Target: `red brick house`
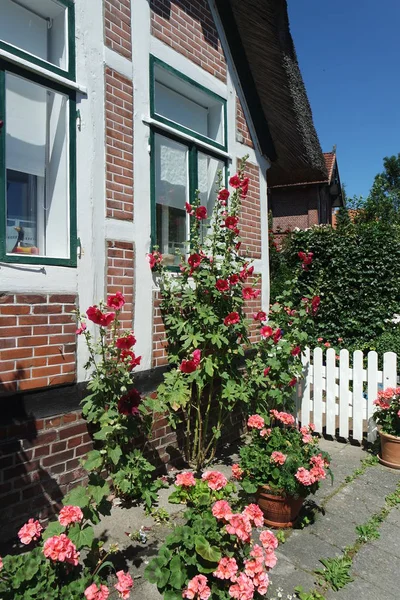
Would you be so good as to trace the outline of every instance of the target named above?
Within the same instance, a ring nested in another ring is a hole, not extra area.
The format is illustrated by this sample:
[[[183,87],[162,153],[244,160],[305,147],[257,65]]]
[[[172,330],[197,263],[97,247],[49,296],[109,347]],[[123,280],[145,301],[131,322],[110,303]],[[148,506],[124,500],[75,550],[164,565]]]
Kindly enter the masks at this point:
[[[297,227],[303,229],[320,224],[332,224],[332,218],[333,208],[343,206],[340,180],[336,154],[335,150],[323,154],[326,168],[322,179],[292,183],[273,185],[268,187],[269,208],[272,212],[274,232],[292,230]]]
[[[253,312],[269,305],[267,206],[267,179],[278,185],[294,173],[298,181],[325,179],[325,168],[289,30],[286,0],[121,0],[34,0],[3,0],[0,27],[0,394],[1,398],[0,429],[0,531],[4,540],[30,515],[50,517],[55,504],[70,487],[86,480],[79,461],[92,445],[78,408],[87,377],[85,343],[75,336],[76,325],[71,311],[78,305],[81,311],[119,289],[126,299],[122,325],[135,331],[137,353],[143,356],[136,383],[143,390],[154,389],[165,362],[165,343],[156,281],[145,258],[154,243],[173,258],[186,233],[185,204],[199,188],[205,203],[211,202],[216,170],[222,168],[234,174],[239,158],[248,153],[249,194],[242,208],[243,245],[260,278],[261,296],[247,308]],[[167,448],[175,438],[161,418],[154,432],[154,446],[163,462],[170,460]]]

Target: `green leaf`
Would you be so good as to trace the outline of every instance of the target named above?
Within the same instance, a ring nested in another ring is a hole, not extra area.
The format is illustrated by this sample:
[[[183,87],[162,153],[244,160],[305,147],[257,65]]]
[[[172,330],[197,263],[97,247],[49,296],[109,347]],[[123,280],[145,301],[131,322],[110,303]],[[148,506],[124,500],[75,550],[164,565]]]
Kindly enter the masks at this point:
[[[220,550],[215,546],[211,546],[207,539],[203,536],[195,535],[195,549],[198,555],[202,557],[205,561],[211,562],[218,563],[222,556]]]
[[[206,361],[205,362],[205,372],[211,377],[213,376],[214,372],[213,362],[211,357],[207,357]]]
[[[79,487],[74,488],[64,497],[63,502],[64,505],[70,505],[77,506],[81,508],[88,506],[90,502],[90,498],[86,488],[82,486],[77,486]]]
[[[94,433],[93,438],[97,440],[106,440],[109,436],[111,434],[114,432],[114,428],[110,426],[103,426],[98,432]]]
[[[120,446],[116,446],[113,448],[108,448],[108,455],[109,457],[115,465],[117,465],[122,455],[122,451]]]
[[[176,592],[173,590],[166,590],[164,593],[164,600],[182,600],[182,592]]]
[[[102,454],[98,451],[97,450],[93,450],[88,453],[87,458],[83,465],[86,470],[89,471],[95,470],[101,468],[101,467],[103,463],[103,458]]]
[[[42,535],[42,539],[45,540],[49,538],[54,536],[59,535],[64,532],[65,532],[65,527],[60,524],[59,521],[54,521],[50,523],[49,524],[45,530]]]
[[[187,576],[187,572],[179,556],[175,555],[172,559],[169,566],[170,572],[171,570],[169,581],[169,585],[176,589],[181,590],[186,580]]]
[[[69,528],[68,535],[69,539],[75,544],[78,549],[91,546],[94,538],[94,532],[93,528],[89,525],[82,527],[77,523]]]
[[[253,483],[248,480],[244,479],[241,483],[241,485],[244,491],[248,494],[252,494],[256,493],[258,489],[258,485],[257,485]]]

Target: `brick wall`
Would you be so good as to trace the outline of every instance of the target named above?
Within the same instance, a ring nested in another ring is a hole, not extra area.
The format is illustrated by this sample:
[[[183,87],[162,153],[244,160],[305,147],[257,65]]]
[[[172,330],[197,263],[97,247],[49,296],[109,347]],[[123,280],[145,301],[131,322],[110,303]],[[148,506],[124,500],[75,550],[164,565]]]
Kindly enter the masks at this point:
[[[226,82],[226,63],[217,32],[209,7],[207,0],[150,0],[151,14],[151,33],[156,37],[222,81]]]
[[[106,91],[105,96],[106,126],[106,217],[125,220],[133,220],[133,89],[132,82],[111,68],[105,67],[105,81]]]
[[[26,390],[74,382],[76,377],[75,368],[76,353],[75,318],[71,313],[75,308],[76,295],[52,294],[37,295],[31,294],[17,294],[13,295],[3,294],[0,298],[0,393]]]
[[[104,33],[105,43],[108,47],[129,59],[130,59],[132,54],[131,35],[131,0],[104,0]]]
[[[270,190],[271,209],[273,214],[273,228],[275,232],[278,228],[283,231],[292,230],[296,227],[303,229],[319,223],[318,211],[318,186],[310,186],[297,187],[277,188]]]
[[[261,259],[261,227],[260,196],[259,167],[248,162],[246,166],[246,171],[245,175],[250,178],[249,188],[247,196],[242,202],[242,206],[241,215],[239,223],[242,239],[242,250],[245,255],[252,259]]]
[[[123,292],[126,302],[120,315],[120,321],[123,328],[127,329],[131,329],[133,325],[134,297],[133,295],[134,289],[134,250],[133,243],[116,241],[107,241],[107,278],[106,295],[113,294],[119,291]]]
[[[160,292],[153,292],[153,339],[152,362],[152,367],[159,367],[167,364],[167,354],[165,348],[166,344],[165,335],[165,331],[162,319],[160,307],[161,297]]]
[[[250,147],[254,147],[244,113],[240,101],[238,97],[236,97],[236,127],[237,139],[242,143]]]

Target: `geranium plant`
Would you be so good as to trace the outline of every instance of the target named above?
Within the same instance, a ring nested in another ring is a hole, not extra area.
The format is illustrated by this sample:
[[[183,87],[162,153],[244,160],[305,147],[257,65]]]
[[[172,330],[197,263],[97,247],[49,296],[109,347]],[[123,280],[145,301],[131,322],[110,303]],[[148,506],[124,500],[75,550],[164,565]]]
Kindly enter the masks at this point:
[[[268,485],[272,492],[281,495],[305,497],[318,489],[320,481],[326,478],[327,473],[331,475],[329,455],[318,447],[318,438],[312,435],[313,425],[297,428],[293,415],[272,408],[269,417],[264,418],[259,415],[251,415],[247,423],[251,438],[249,443],[241,448],[240,453],[241,484],[246,492],[251,494],[256,493],[260,486]]]
[[[400,387],[395,388],[389,388],[378,392],[378,398],[373,402],[376,407],[373,416],[374,421],[382,428],[382,432],[388,434],[398,437],[400,437]]]
[[[132,370],[140,363],[141,357],[135,355],[133,350],[136,340],[133,332],[121,330],[119,315],[125,303],[124,295],[120,292],[107,297],[107,303],[89,307],[86,312],[86,317],[98,327],[95,338],[88,329],[84,315],[79,315],[79,326],[76,333],[85,337],[89,355],[85,368],[91,373],[87,388],[91,392],[83,400],[83,415],[94,430],[93,437],[97,447],[88,453],[84,466],[89,471],[100,473],[106,472],[111,477],[115,492],[124,497],[144,499],[148,509],[157,497],[157,490],[162,486],[152,475],[155,468],[144,456],[147,446],[147,440],[151,427],[152,416],[146,409],[139,392],[133,387]]]
[[[183,598],[202,600],[214,599],[228,600],[232,598],[249,600],[260,598],[266,595],[269,583],[269,572],[277,562],[275,551],[278,545],[278,540],[272,532],[263,528],[263,515],[258,506],[251,504],[239,510],[234,486],[228,483],[224,475],[217,471],[210,471],[203,474],[202,479],[197,479],[191,471],[178,475],[176,479],[176,490],[172,496],[172,500],[186,503],[188,507],[185,513],[185,524],[175,528],[159,551],[158,556],[151,561],[145,571],[145,576],[150,582],[155,583],[165,600],[179,600]],[[260,543],[255,543],[255,532],[256,528]]]
[[[106,498],[109,491],[106,482],[98,482],[95,475],[90,475],[88,487],[76,487],[65,499],[57,521],[50,523],[45,530],[38,520],[32,518],[19,530],[18,535],[23,548],[23,553],[0,558],[0,595],[3,600],[24,600],[29,599],[66,600],[107,600],[110,593],[106,578],[115,569],[110,559],[117,550],[117,546],[111,544],[108,553],[103,548],[103,543],[95,539],[92,524],[98,522],[100,513],[105,514],[109,507]],[[117,582],[114,586],[120,598],[128,599],[134,582],[129,574],[119,570],[116,574]]]
[[[157,402],[154,406],[155,410],[167,413],[174,428],[181,424],[183,430],[185,458],[198,469],[213,458],[224,424],[238,405],[249,403],[249,388],[239,368],[244,352],[243,346],[249,341],[244,309],[245,300],[257,297],[260,292],[250,280],[254,269],[240,251],[241,242],[239,236],[241,199],[247,196],[249,181],[244,175],[245,164],[244,159],[238,173],[229,179],[232,193],[222,186],[221,176],[217,184],[218,192],[212,215],[201,204],[198,196],[192,205],[187,204],[186,209],[191,219],[191,232],[187,255],[181,257],[180,274],[177,278],[163,266],[162,257],[157,250],[149,255],[150,266],[157,275],[162,296],[161,309],[166,331],[168,358],[173,368],[165,375],[163,384],[159,386]],[[208,216],[210,220],[208,232],[205,223]]]
[[[255,313],[252,318],[260,324],[259,332],[261,339],[255,346],[255,353],[246,362],[249,386],[251,387],[251,412],[267,414],[270,409],[275,408],[292,410],[295,386],[303,375],[303,370],[301,358],[303,351],[310,341],[314,318],[317,313],[320,302],[320,297],[314,294],[302,298],[300,303],[296,303],[296,278],[286,281],[284,290],[278,301],[271,305],[269,315],[262,311]],[[301,252],[299,270],[309,269],[312,261],[312,253]]]

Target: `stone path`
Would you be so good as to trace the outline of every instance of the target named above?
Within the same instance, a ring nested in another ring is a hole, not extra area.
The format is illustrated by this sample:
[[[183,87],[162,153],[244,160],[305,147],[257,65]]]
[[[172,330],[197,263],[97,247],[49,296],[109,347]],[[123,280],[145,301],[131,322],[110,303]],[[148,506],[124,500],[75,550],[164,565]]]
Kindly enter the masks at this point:
[[[321,440],[321,447],[332,455],[332,466],[335,476],[333,485],[328,481],[324,482],[314,499],[320,510],[316,512],[315,522],[302,529],[295,529],[288,533],[286,541],[277,551],[278,563],[271,573],[271,586],[267,598],[277,598],[277,590],[281,588],[283,600],[300,584],[306,592],[316,587],[314,570],[322,567],[319,559],[340,556],[345,547],[354,543],[357,537],[355,527],[364,523],[385,505],[385,497],[396,489],[400,476],[400,471],[394,471],[379,465],[368,467],[365,472],[349,483],[345,482],[346,477],[353,474],[368,455],[359,447]],[[351,575],[355,580],[336,592],[330,590],[324,593],[326,600],[400,600],[400,509],[393,508],[381,526],[379,538],[362,546],[354,558]],[[114,506],[111,517],[104,518],[96,530],[107,543],[118,541],[120,548],[127,548],[127,563],[120,568],[130,568],[131,574],[135,576],[135,590],[131,597],[135,599],[161,600],[156,587],[143,580],[142,574],[147,562],[154,556],[173,523],[179,523],[182,506],[169,504],[167,498],[171,490],[162,490],[160,504],[172,514],[171,524],[155,524],[152,518],[143,516],[143,511],[140,507],[128,509]],[[148,532],[148,544],[131,543],[124,533],[139,529],[143,525],[151,528]],[[230,476],[230,468],[218,464],[218,469]]]

